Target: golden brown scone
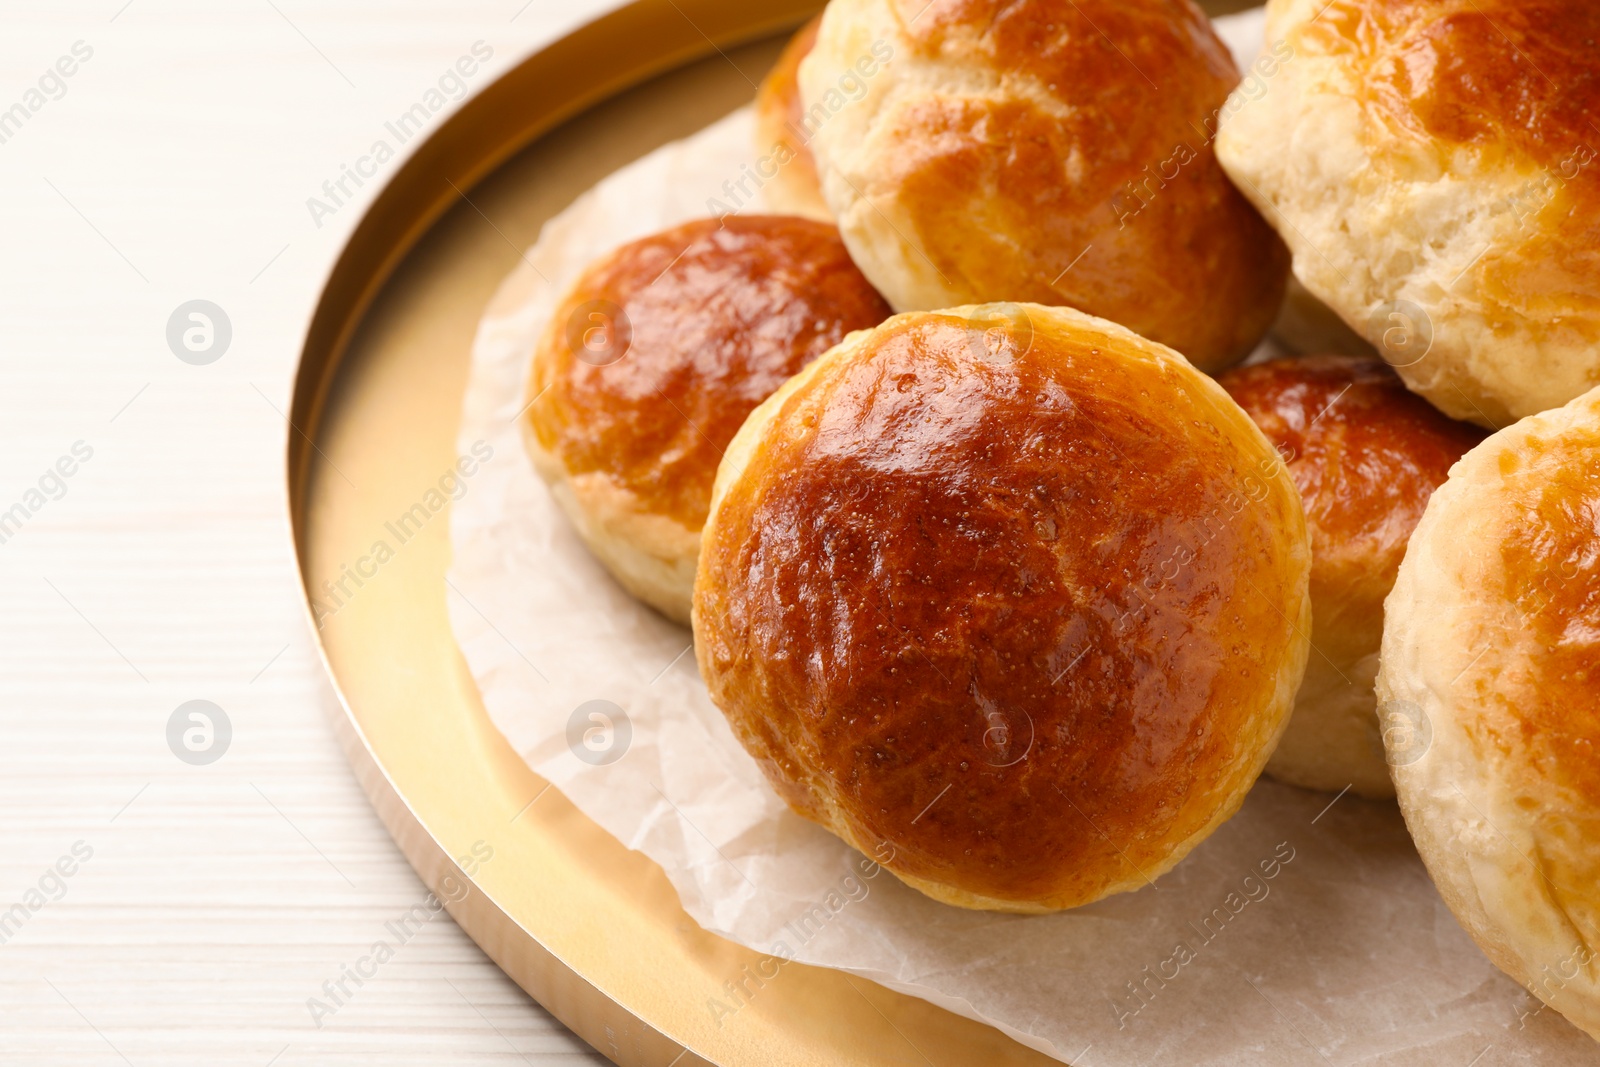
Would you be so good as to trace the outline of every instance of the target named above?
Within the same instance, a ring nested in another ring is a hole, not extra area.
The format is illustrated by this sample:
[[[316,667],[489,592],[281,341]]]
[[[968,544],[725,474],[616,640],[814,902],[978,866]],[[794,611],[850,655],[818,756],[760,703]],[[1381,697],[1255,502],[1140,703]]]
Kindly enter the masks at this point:
[[[806,23],[792,38],[760,86],[755,103],[757,153],[775,173],[762,188],[767,203],[773,210],[832,222],[832,215],[822,197],[814,159],[810,151],[797,80],[798,66],[814,45],[821,14]]]
[[[695,565],[715,472],[725,447],[751,410],[796,371],[851,332],[880,323],[890,310],[851,262],[834,226],[787,216],[730,216],[693,221],[621,247],[587,267],[555,311],[533,354],[523,435],[532,461],[593,552],[627,590],[676,621],[688,623]]]
[[[1239,78],[1231,57],[1199,8],[1185,0],[835,0],[824,12],[816,46],[800,65],[800,83],[823,191],[856,262],[898,311],[925,310],[984,300],[1023,300],[1080,308],[1177,349],[1203,370],[1219,370],[1249,353],[1277,314],[1286,275],[1288,251],[1221,171],[1210,146],[1217,111]]]
[[[1600,389],[1558,409],[1523,420],[1468,452],[1433,496],[1415,533],[1388,603],[1378,692],[1401,810],[1436,886],[1453,913],[1495,964],[1594,1038],[1600,1039]]]
[[[897,316],[844,342],[787,383],[748,418],[720,465],[695,588],[695,649],[710,694],[777,791],[797,813],[820,823],[930,897],[965,907],[1030,913],[1066,908],[1148,884],[1236,811],[1279,737],[1307,654],[1309,547],[1297,491],[1264,436],[1218,386],[1169,349],[1069,309],[1005,303]]]
[[[1484,430],[1449,419],[1408,390],[1382,359],[1328,355],[1276,360],[1227,372],[1219,381],[1260,427],[1284,459],[1301,494],[1312,547],[1312,650],[1290,723],[1266,770],[1270,776],[1300,786],[1380,798],[1394,796],[1375,709],[1374,683],[1383,628],[1383,607],[1409,538],[1431,494],[1461,455],[1484,438]]]
[[[1267,35],[1291,54],[1257,99],[1229,101],[1216,147],[1223,165],[1291,245],[1296,276],[1396,365],[1407,384],[1452,416],[1494,427],[1564,403],[1600,382],[1600,164],[1593,116],[1600,115],[1600,4],[1584,0],[1270,0]]]

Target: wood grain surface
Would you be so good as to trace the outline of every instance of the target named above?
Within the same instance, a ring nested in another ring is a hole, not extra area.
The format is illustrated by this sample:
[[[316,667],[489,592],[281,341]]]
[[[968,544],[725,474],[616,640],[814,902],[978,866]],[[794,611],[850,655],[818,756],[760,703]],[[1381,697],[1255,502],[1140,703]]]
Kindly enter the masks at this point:
[[[548,1065],[604,1062],[521,992],[444,916],[396,927],[427,895],[369,808],[327,726],[331,698],[298,607],[282,490],[287,398],[301,336],[332,258],[394,161],[376,159],[382,141],[400,158],[470,93],[546,42],[610,6],[593,0],[106,0],[90,3],[32,1],[0,9],[0,361],[0,581],[0,1063],[226,1065],[517,1063]],[[179,306],[200,298],[221,307],[232,328],[227,350],[204,366],[179,360],[167,343],[168,320]],[[226,751],[207,766],[183,762],[168,745],[168,718],[189,700],[213,701],[232,724]]]

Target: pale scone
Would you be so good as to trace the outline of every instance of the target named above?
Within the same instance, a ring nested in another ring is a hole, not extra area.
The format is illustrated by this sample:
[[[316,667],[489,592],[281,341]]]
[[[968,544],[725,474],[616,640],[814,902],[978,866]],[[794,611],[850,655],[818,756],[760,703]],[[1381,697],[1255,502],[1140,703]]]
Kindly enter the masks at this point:
[[[1229,100],[1215,148],[1221,164],[1290,245],[1297,277],[1378,349],[1413,389],[1451,416],[1493,427],[1563,404],[1600,383],[1600,133],[1591,117],[1600,113],[1600,4],[1581,0],[1269,0],[1267,36],[1283,60],[1265,87]]]
[[[1411,542],[1387,607],[1377,693],[1399,802],[1420,853],[1447,905],[1495,964],[1590,1035],[1600,1039],[1600,395],[1600,388],[1560,408],[1523,420],[1468,452],[1433,496]]]

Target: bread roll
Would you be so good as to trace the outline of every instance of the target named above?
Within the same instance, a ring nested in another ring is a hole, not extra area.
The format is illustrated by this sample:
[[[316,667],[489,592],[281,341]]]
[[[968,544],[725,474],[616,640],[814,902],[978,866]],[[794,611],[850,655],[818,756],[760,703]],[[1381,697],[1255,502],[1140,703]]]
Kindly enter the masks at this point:
[[[832,222],[832,215],[822,197],[814,159],[808,145],[797,79],[798,65],[814,45],[821,14],[810,20],[794,35],[762,82],[755,103],[756,131],[756,152],[775,173],[762,188],[766,201],[771,210]]]
[[[854,330],[876,325],[890,311],[854,266],[832,225],[786,216],[732,216],[694,221],[623,246],[586,268],[557,308],[533,353],[523,436],[530,458],[591,549],[626,589],[670,618],[687,624],[701,529],[722,452],[748,413],[788,377]]]
[[[1388,600],[1378,691],[1400,807],[1434,882],[1460,922],[1495,964],[1590,1035],[1600,1040],[1600,389],[1555,410],[1529,418],[1494,435],[1466,455],[1428,503]]]
[[[1592,117],[1600,113],[1600,4],[1581,0],[1270,0],[1267,34],[1281,60],[1275,76],[1230,100],[1217,142],[1218,159],[1292,247],[1296,276],[1387,357],[1410,386],[1451,416],[1494,427],[1564,403],[1600,383],[1600,139]]]
[[[1278,739],[1306,661],[1310,554],[1298,493],[1263,435],[1222,389],[1173,352],[1111,323],[1062,308],[1008,303],[902,315],[847,340],[792,379],[748,418],[720,465],[695,588],[694,647],[711,696],[775,789],[796,812],[826,827],[930,897],[964,907],[1028,913],[1068,908],[1148,884],[1236,811]]]
[[[1485,437],[1478,427],[1448,419],[1405,388],[1393,371],[1378,357],[1313,356],[1278,360],[1228,371],[1219,381],[1260,427],[1284,459],[1302,497],[1311,543],[1312,650],[1290,723],[1266,770],[1269,775],[1298,786],[1381,798],[1394,796],[1375,709],[1374,683],[1383,628],[1383,608],[1409,538],[1431,494],[1462,454]]]
[[[1239,76],[1228,51],[1197,6],[1183,0],[833,0],[824,13],[815,47],[800,65],[801,92],[824,195],[856,262],[898,311],[925,310],[988,300],[1022,300],[1073,307],[1108,318],[1179,351],[1204,370],[1222,369],[1246,355],[1269,328],[1283,295],[1288,251],[1222,173],[1211,151],[1216,115]]]

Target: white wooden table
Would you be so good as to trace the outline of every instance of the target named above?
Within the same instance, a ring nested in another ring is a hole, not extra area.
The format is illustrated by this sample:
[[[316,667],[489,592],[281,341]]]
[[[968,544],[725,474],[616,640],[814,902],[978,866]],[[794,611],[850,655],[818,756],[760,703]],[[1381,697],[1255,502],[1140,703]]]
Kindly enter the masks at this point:
[[[327,269],[393,160],[315,221],[306,201],[337,180],[478,41],[493,55],[463,82],[468,93],[615,0],[0,0],[0,538],[0,1062],[12,1064],[242,1065],[604,1062],[518,989],[441,913],[327,1016],[316,1020],[307,1002],[342,977],[425,892],[369,808],[327,726],[329,694],[300,617],[282,493],[286,403],[299,342]],[[182,702],[212,700],[231,720],[229,748],[214,764],[191,766],[168,749],[167,720]],[[207,366],[180,361],[166,342],[168,316],[193,298],[215,302],[232,323],[230,347]],[[429,119],[429,130],[459,104],[449,100]]]

